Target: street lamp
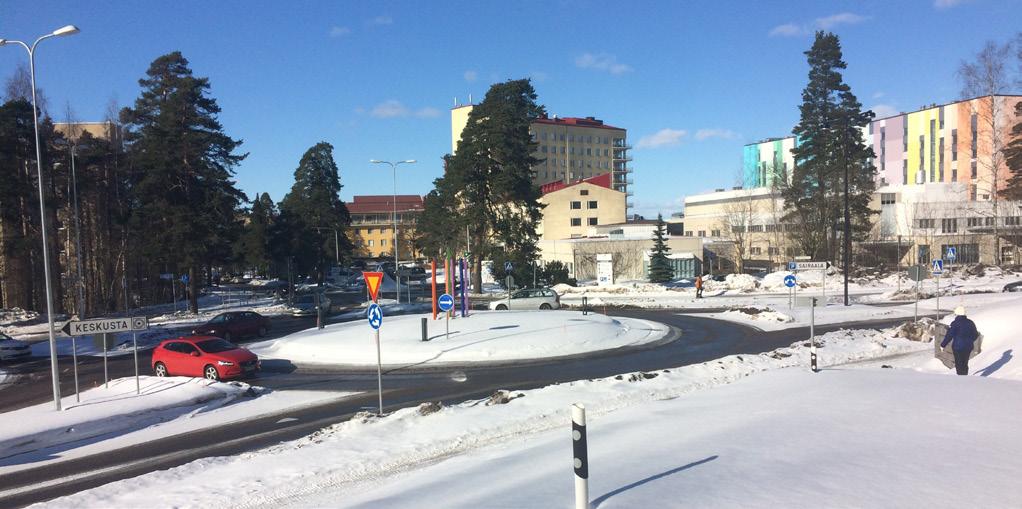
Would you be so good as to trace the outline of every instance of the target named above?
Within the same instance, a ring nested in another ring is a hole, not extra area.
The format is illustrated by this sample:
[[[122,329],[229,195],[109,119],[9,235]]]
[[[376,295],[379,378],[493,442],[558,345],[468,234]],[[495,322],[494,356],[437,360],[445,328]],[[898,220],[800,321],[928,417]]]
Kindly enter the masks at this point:
[[[52,288],[47,240],[46,215],[44,200],[43,181],[39,128],[34,56],[36,47],[41,41],[53,37],[72,35],[78,33],[79,29],[73,25],[66,25],[46,35],[40,37],[30,46],[21,41],[0,38],[0,46],[11,44],[18,44],[25,48],[29,55],[32,92],[32,98],[36,153],[39,198],[41,214],[41,229],[46,297],[48,328],[50,345],[51,365],[54,400],[56,411],[61,409],[59,378],[56,343],[54,329]]]
[[[397,210],[396,203],[396,166],[403,163],[411,164],[416,163],[416,160],[406,160],[393,162],[371,159],[369,163],[376,164],[387,164],[391,166],[393,174],[394,187],[393,196],[393,218],[394,236],[393,240],[395,267],[396,299],[400,304],[400,281],[398,273],[398,234],[396,214]]]

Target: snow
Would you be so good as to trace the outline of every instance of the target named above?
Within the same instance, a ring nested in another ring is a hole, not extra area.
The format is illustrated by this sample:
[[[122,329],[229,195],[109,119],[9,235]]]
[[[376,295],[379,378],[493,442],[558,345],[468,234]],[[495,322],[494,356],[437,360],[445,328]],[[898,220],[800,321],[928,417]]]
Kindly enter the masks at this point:
[[[475,311],[466,318],[459,317],[450,321],[450,339],[446,337],[444,319],[433,321],[430,314],[407,315],[392,317],[385,316],[380,335],[383,364],[392,365],[399,364],[436,365],[441,364],[534,359],[570,355],[640,344],[661,339],[670,331],[667,326],[647,321],[568,311]],[[284,359],[300,364],[318,363],[356,365],[376,365],[377,355],[372,330],[365,321],[360,321],[328,325],[323,330],[311,329],[277,339],[252,344],[247,347],[263,359],[273,358]],[[427,316],[429,342],[421,342],[421,320]]]

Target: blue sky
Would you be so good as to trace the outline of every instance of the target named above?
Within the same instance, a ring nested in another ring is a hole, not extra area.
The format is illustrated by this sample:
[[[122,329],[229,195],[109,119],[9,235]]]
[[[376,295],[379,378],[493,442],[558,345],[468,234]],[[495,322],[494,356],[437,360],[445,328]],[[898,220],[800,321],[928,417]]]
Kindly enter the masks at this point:
[[[209,77],[227,134],[244,140],[249,156],[237,170],[238,185],[251,196],[265,190],[277,201],[289,190],[300,154],[320,140],[334,144],[346,200],[354,194],[389,194],[393,187],[389,168],[367,164],[369,159],[418,159],[418,164],[399,167],[398,193],[425,194],[442,171],[441,158],[450,148],[450,109],[455,99],[482,98],[491,82],[531,76],[542,104],[559,116],[593,116],[625,129],[633,146],[636,212],[647,215],[680,211],[682,196],[732,185],[741,165],[742,144],[789,133],[798,116],[797,105],[808,74],[804,54],[817,27],[840,34],[849,68],[844,76],[865,106],[887,113],[955,99],[959,90],[953,71],[988,39],[1004,40],[1022,28],[1017,22],[1022,0],[950,0],[827,2],[597,2],[564,0],[447,2],[89,1],[1,1],[0,37],[28,40],[71,22],[83,30],[79,35],[42,42],[37,61],[39,85],[49,100],[51,114],[60,121],[69,102],[79,120],[102,120],[111,100],[129,106],[139,94],[137,83],[153,58],[180,49],[197,75]],[[26,56],[19,47],[0,47],[0,77],[5,79]]]

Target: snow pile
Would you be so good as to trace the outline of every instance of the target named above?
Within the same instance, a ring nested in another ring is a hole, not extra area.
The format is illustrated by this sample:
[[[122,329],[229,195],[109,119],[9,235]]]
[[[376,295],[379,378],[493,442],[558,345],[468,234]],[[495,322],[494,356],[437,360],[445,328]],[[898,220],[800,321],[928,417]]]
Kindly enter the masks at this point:
[[[247,283],[252,286],[257,287],[263,286],[271,284],[276,285],[284,283],[284,282],[276,278],[272,279],[264,279],[258,278],[260,279],[252,279]]]
[[[450,336],[448,340],[444,320],[433,321],[430,315],[385,316],[380,332],[383,364],[437,364],[520,360],[571,355],[640,344],[664,338],[670,332],[667,326],[647,321],[568,311],[476,311],[466,318],[459,317],[449,322]],[[360,321],[328,325],[323,330],[311,329],[278,339],[252,344],[248,348],[262,358],[286,359],[295,363],[362,365],[376,365],[377,353],[371,329],[366,321]],[[428,320],[428,342],[421,341],[421,320],[425,316]]]
[[[752,320],[761,321],[785,323],[792,323],[795,321],[793,317],[773,310],[769,308],[747,307],[741,307],[728,310],[723,314],[740,319],[744,318]]]
[[[10,309],[0,309],[0,327],[6,326],[37,319],[39,315],[38,312],[26,310],[19,308],[12,308]]]
[[[111,433],[122,433],[177,418],[182,415],[206,412],[230,403],[242,395],[256,395],[255,389],[241,382],[221,383],[198,378],[140,376],[141,395],[136,395],[135,378],[123,378],[112,380],[107,387],[99,387],[82,392],[80,404],[73,396],[62,398],[62,411],[56,412],[51,404],[38,405],[0,414],[0,450],[3,458],[38,449],[71,443]]]

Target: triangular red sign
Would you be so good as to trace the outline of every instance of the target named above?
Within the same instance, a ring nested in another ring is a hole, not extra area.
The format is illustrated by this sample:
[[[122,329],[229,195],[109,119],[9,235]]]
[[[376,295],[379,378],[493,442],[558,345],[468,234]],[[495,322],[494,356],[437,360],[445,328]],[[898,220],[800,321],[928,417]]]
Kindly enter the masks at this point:
[[[363,275],[371,300],[376,302],[379,288],[383,278],[383,272],[363,272]]]

